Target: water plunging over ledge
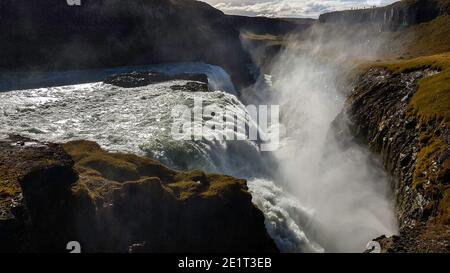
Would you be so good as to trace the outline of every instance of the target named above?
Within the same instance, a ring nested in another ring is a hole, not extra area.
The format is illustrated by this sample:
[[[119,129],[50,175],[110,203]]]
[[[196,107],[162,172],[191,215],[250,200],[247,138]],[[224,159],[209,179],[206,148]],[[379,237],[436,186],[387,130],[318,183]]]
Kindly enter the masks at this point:
[[[0,91],[6,91],[26,89],[33,89],[43,87],[47,87],[64,86],[85,83],[89,83],[100,82],[108,76],[115,74],[119,74],[133,72],[157,72],[171,75],[183,73],[192,73],[207,74],[211,90],[221,90],[233,94],[237,94],[230,77],[221,67],[203,63],[187,62],[185,63],[171,63],[140,66],[131,66],[99,69],[77,70],[58,72],[14,72],[0,73]]]
[[[231,107],[238,115],[244,115],[246,110],[237,97],[229,76],[220,68],[211,65],[190,63],[151,66],[68,72],[51,74],[34,74],[18,85],[17,89],[32,85],[54,86],[0,93],[0,135],[15,133],[42,141],[61,142],[80,139],[96,141],[107,150],[125,152],[151,157],[177,169],[201,169],[208,172],[216,172],[247,179],[255,204],[265,213],[267,230],[283,252],[363,251],[366,242],[380,235],[395,232],[391,202],[380,193],[385,190],[386,182],[377,167],[373,170],[366,164],[369,154],[355,146],[349,151],[335,151],[327,155],[324,149],[331,123],[342,107],[343,99],[339,97],[334,86],[334,69],[316,64],[311,58],[284,60],[283,77],[273,84],[276,100],[267,102],[280,105],[287,130],[282,137],[281,149],[272,154],[261,154],[256,143],[249,141],[174,141],[170,134],[172,120],[170,111],[175,105],[182,104],[193,108],[194,96],[201,96],[205,105],[217,104],[222,107]],[[180,73],[204,73],[208,75],[211,92],[187,92],[170,90],[171,85],[187,83],[179,80],[126,89],[98,82],[107,75],[148,70],[175,74]],[[3,90],[8,90],[20,74],[10,74],[1,76]],[[250,120],[248,126],[254,126],[255,122]],[[213,134],[207,131],[203,134]]]

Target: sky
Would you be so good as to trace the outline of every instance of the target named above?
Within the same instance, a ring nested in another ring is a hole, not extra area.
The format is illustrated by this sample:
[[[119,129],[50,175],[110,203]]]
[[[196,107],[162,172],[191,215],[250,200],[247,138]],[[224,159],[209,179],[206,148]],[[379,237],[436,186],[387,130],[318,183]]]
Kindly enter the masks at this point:
[[[232,14],[252,16],[285,17],[304,17],[317,18],[322,13],[331,11],[355,8],[360,8],[374,6],[383,6],[397,1],[399,0],[202,0],[223,11],[228,14]]]

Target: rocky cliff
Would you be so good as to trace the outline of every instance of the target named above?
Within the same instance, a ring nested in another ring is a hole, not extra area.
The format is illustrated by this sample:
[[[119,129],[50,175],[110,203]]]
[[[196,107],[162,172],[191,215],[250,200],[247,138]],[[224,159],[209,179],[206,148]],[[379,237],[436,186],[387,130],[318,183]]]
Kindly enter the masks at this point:
[[[351,135],[359,142],[366,144],[381,157],[388,172],[392,178],[392,186],[396,200],[396,209],[400,225],[400,235],[392,238],[378,238],[386,252],[450,252],[450,89],[450,54],[444,54],[408,60],[373,64],[364,69],[356,81],[355,87],[348,98],[345,110],[335,122],[335,126],[339,127],[339,138],[344,141]],[[342,120],[349,120],[348,127],[342,128]]]
[[[84,252],[277,252],[277,248],[265,229],[263,215],[252,203],[245,181],[222,175],[206,174],[200,171],[178,172],[167,168],[156,161],[131,155],[105,152],[94,142],[80,141],[61,144],[42,143],[19,137],[12,137],[0,141],[0,252],[65,252],[68,241],[79,241]]]
[[[253,81],[246,64],[251,61],[241,46],[238,32],[222,12],[211,7],[207,3],[190,0],[135,0],[131,1],[109,0],[82,0],[82,6],[69,6],[65,0],[36,1],[32,0],[1,0],[0,8],[0,70],[18,70],[22,71],[37,70],[60,70],[84,68],[95,68],[170,62],[199,61],[221,66],[230,74],[235,84],[239,87],[248,85]]]
[[[439,16],[450,14],[450,0],[403,0],[384,7],[371,8],[358,10],[350,10],[327,13],[320,16],[319,20],[323,23],[342,23],[347,24],[368,23],[380,25],[384,29],[394,30],[400,27],[408,26],[422,23],[430,21]]]

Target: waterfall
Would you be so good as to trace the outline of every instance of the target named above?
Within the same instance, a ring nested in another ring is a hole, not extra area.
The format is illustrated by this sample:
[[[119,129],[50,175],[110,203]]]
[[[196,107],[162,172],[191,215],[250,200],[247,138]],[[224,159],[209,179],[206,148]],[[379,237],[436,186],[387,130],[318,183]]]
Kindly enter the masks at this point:
[[[253,201],[264,213],[267,230],[282,252],[362,251],[366,242],[375,237],[393,232],[396,228],[391,225],[392,212],[389,201],[377,192],[385,181],[373,185],[365,180],[373,180],[372,173],[365,171],[367,154],[357,148],[351,152],[337,153],[327,156],[323,149],[330,124],[342,106],[342,98],[338,97],[334,84],[334,68],[327,68],[305,58],[300,60],[292,58],[282,60],[287,65],[278,71],[272,92],[276,100],[266,102],[280,105],[286,130],[282,136],[281,148],[274,152],[261,152],[257,142],[249,140],[232,141],[208,139],[181,141],[174,140],[171,131],[173,120],[170,110],[181,104],[193,109],[196,97],[201,97],[204,106],[217,105],[223,108],[232,109],[233,114],[240,116],[248,114],[247,109],[235,95],[236,91],[229,77],[224,70],[216,66],[195,63],[169,64],[153,66],[70,72],[51,74],[34,74],[27,77],[28,82],[22,81],[16,89],[37,84],[51,87],[0,92],[0,135],[14,133],[42,141],[61,142],[82,139],[95,141],[107,150],[131,153],[156,159],[173,168],[184,170],[199,169],[209,172],[221,173],[247,179]],[[204,73],[208,75],[210,88],[216,92],[187,92],[170,90],[172,85],[184,85],[186,81],[172,81],[125,89],[97,81],[107,75],[135,71],[149,71],[172,73]],[[11,79],[2,86],[11,88],[12,79],[19,75],[6,75],[2,79]],[[213,136],[217,132],[207,129],[203,131],[203,136]],[[260,97],[261,90],[255,90],[247,98]],[[257,126],[257,121],[249,119],[246,127]],[[72,84],[76,79],[82,82],[89,77],[88,83]],[[235,134],[233,129],[228,133]]]
[[[30,89],[42,87],[64,86],[85,83],[92,83],[101,81],[108,76],[115,74],[134,72],[145,72],[150,71],[173,75],[183,73],[195,73],[206,74],[208,77],[210,90],[221,90],[236,95],[236,91],[230,77],[221,67],[203,63],[185,62],[187,63],[170,63],[142,66],[133,66],[99,69],[77,70],[62,72],[8,72],[0,74],[0,91],[7,91],[23,89]]]

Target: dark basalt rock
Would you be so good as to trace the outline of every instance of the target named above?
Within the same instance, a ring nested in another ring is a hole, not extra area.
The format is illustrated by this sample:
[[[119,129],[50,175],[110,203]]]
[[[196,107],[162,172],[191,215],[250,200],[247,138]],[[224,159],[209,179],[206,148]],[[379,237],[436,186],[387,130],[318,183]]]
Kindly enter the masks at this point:
[[[208,92],[210,91],[207,84],[199,82],[189,82],[184,85],[174,85],[170,87],[173,91],[194,92]]]
[[[439,125],[438,121],[426,123],[419,121],[415,115],[408,112],[408,104],[417,91],[419,80],[438,72],[428,69],[423,69],[410,72],[394,73],[382,68],[371,68],[360,76],[347,100],[346,107],[333,124],[333,130],[344,148],[349,141],[356,141],[369,146],[371,150],[379,154],[387,171],[391,176],[391,184],[396,200],[396,211],[400,226],[400,237],[390,238],[378,238],[383,244],[383,251],[416,252],[445,252],[450,251],[448,247],[450,229],[446,220],[448,215],[438,207],[445,207],[446,201],[444,195],[448,182],[444,174],[447,170],[444,163],[446,159],[432,158],[419,158],[423,149],[431,149],[433,142],[427,142],[422,139],[425,132],[431,132],[443,141],[449,141],[450,131]],[[422,173],[419,181],[427,181],[424,183],[417,181],[417,173],[419,161],[433,161],[433,172]],[[445,229],[444,233],[436,231]]]
[[[56,249],[60,246],[66,244],[67,225],[70,199],[70,186],[78,180],[78,174],[72,169],[73,161],[60,145],[52,144],[45,144],[21,137],[13,136],[8,139],[0,141],[0,252],[11,251],[17,252],[38,249],[45,251]]]
[[[67,243],[74,240],[81,243],[81,252],[278,252],[277,248],[265,229],[263,214],[252,203],[245,181],[222,175],[206,174],[200,171],[180,172],[169,169],[156,161],[132,155],[108,153],[95,143],[84,141],[71,142],[63,145],[44,143],[18,137],[0,140],[0,252],[65,252]]]
[[[114,85],[120,87],[127,88],[131,88],[144,86],[152,84],[157,83],[175,80],[183,80],[199,82],[200,86],[202,84],[207,86],[208,82],[208,77],[204,74],[177,74],[171,75],[152,72],[132,72],[130,73],[118,74],[107,77],[104,81],[104,83]]]
[[[171,62],[202,62],[220,66],[231,75],[232,80],[238,88],[250,85],[254,80],[246,66],[252,61],[241,45],[238,31],[222,12],[201,1],[185,0],[82,0],[82,6],[69,6],[65,0],[49,0],[45,1],[25,0],[1,0],[0,6],[0,70],[11,71],[49,71],[141,65]]]

